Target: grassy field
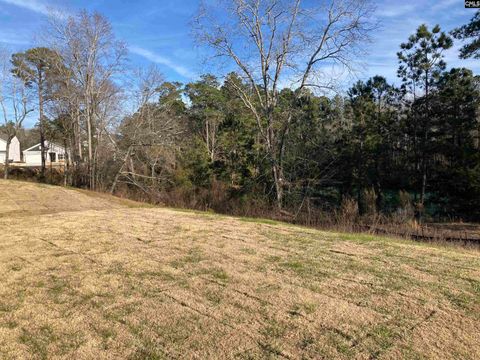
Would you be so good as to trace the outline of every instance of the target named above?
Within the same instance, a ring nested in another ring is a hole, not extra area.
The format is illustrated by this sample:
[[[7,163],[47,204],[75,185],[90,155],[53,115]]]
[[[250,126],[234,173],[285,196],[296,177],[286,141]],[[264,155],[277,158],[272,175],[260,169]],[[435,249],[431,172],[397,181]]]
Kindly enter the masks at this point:
[[[361,235],[330,233],[266,221],[259,221],[168,209],[141,207],[134,203],[69,189],[1,180],[0,186],[0,359],[159,359],[170,358],[225,359],[301,358],[308,359],[396,359],[401,358],[480,359],[480,251],[429,245]]]

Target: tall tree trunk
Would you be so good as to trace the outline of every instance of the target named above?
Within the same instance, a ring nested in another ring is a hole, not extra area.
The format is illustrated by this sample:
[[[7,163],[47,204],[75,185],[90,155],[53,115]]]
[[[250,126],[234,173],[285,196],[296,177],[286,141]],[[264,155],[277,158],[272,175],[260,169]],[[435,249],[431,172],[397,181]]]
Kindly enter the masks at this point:
[[[116,174],[109,193],[114,194],[119,178],[122,172],[124,167],[128,160],[130,156],[131,150],[133,148],[129,147],[125,156],[123,160],[122,164],[120,168]]]
[[[79,110],[77,108],[76,112],[75,133],[75,138],[76,146],[78,146],[78,159],[75,159],[76,162],[83,160],[82,142],[81,139],[81,131]]]
[[[283,141],[280,142],[279,147],[277,153],[276,143],[275,139],[276,139],[275,133],[273,127],[273,109],[269,108],[266,113],[266,116],[268,120],[268,125],[266,129],[266,142],[268,154],[270,158],[276,194],[276,204],[279,210],[281,210],[283,206],[284,193],[283,182],[282,156],[283,146]]]
[[[98,152],[98,148],[97,143],[101,143],[101,136],[102,135],[97,132],[97,139],[93,138],[92,141],[93,150],[92,167],[92,173],[93,185],[92,190],[96,190],[100,184],[99,173],[97,170],[99,153]]]
[[[422,163],[422,169],[421,188],[420,203],[423,209],[425,200],[427,181],[427,156],[428,132],[430,120],[429,95],[428,73],[428,69],[425,74],[425,104],[426,106],[424,128],[423,140]]]
[[[69,163],[68,165],[69,160],[67,154],[68,154],[67,147],[68,146],[67,142],[67,138],[65,136],[63,143],[65,151],[64,155],[64,159],[63,170],[64,171],[63,175],[64,181],[64,186],[66,187],[68,184]]]
[[[39,118],[40,136],[41,158],[41,177],[42,181],[45,181],[46,163],[45,133],[44,108],[43,89],[43,78],[42,74],[41,69],[38,69],[39,73],[38,84],[38,90],[39,112]]]
[[[276,194],[276,204],[278,208],[278,209],[282,209],[283,205],[284,190],[283,187],[283,172],[281,168],[278,164],[276,160],[274,159],[273,161],[272,168],[274,179]]]
[[[74,186],[78,186],[80,184],[82,175],[81,172],[81,167],[83,159],[83,154],[82,149],[83,145],[82,142],[80,121],[81,121],[78,107],[77,105],[75,112],[75,119],[73,127],[72,151],[71,158],[73,167],[71,177],[71,182]]]
[[[93,145],[92,122],[92,111],[90,105],[86,105],[88,106],[87,111],[87,131],[88,153],[88,164],[89,188],[94,191],[94,182],[93,159]],[[91,102],[88,98],[87,103]]]
[[[6,144],[5,160],[4,165],[4,178],[5,180],[8,179],[9,171],[9,162],[10,150],[10,146],[12,138],[9,136],[8,136]]]

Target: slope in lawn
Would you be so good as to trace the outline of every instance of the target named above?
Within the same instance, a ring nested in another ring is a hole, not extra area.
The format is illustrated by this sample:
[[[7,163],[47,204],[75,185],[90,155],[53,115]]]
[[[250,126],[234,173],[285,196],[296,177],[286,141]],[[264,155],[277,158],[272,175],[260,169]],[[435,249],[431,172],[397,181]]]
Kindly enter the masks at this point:
[[[177,358],[392,358],[453,358],[474,359],[480,357],[480,263],[478,252],[429,246],[366,236],[337,234],[278,224],[266,224],[213,215],[189,213],[155,208],[128,208],[105,197],[89,209],[30,216],[2,216],[0,223],[0,358],[119,358],[142,359]],[[51,199],[84,196],[73,191],[50,187]],[[31,185],[30,190],[39,197],[44,188]],[[0,183],[1,191],[12,184]]]
[[[89,196],[87,192],[81,192],[76,190],[47,185],[16,181],[9,181],[1,180],[0,187],[0,217],[18,215],[24,215],[54,213],[65,211],[96,210],[101,210],[121,207],[117,201],[112,200],[107,200],[98,196]]]

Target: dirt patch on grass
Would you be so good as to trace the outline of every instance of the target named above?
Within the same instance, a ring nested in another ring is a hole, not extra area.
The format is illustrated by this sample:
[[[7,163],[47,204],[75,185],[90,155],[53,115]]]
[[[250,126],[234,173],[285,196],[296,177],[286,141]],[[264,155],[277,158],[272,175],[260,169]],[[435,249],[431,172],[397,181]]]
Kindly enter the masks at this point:
[[[11,188],[18,183],[0,183],[0,191],[11,195],[0,199],[0,303],[0,358],[151,359],[174,358],[292,358],[318,359],[345,358],[452,358],[474,359],[480,357],[480,260],[478,251],[444,248],[382,238],[347,236],[279,224],[244,221],[233,218],[155,208],[137,208],[69,190],[31,184],[24,190]],[[30,194],[53,213],[41,214],[27,205]],[[20,205],[26,216],[11,216],[9,208]]]

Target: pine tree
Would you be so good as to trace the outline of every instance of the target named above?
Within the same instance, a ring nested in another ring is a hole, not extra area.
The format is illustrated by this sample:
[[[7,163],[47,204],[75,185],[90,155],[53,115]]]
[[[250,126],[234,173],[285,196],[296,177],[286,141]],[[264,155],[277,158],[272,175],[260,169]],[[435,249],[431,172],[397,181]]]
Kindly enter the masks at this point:
[[[40,131],[41,163],[41,170],[42,180],[45,176],[46,151],[45,140],[47,121],[44,112],[45,103],[49,97],[49,91],[56,76],[59,73],[61,65],[61,58],[59,54],[53,50],[43,47],[32,48],[24,52],[16,53],[12,55],[12,61],[13,67],[12,71],[15,76],[23,80],[28,87],[35,85],[37,89],[39,120],[38,124]]]
[[[419,204],[422,209],[425,201],[429,163],[428,153],[429,149],[430,115],[430,97],[431,89],[442,72],[445,68],[446,64],[443,60],[443,52],[451,47],[453,43],[451,38],[441,31],[440,27],[437,25],[430,31],[426,25],[422,24],[418,28],[415,34],[410,36],[407,43],[401,43],[401,51],[397,53],[400,65],[398,71],[398,76],[402,79],[403,85],[403,90],[410,93],[413,97],[413,104],[415,108],[416,104],[422,110],[416,113],[414,107],[412,115],[415,126],[415,132],[414,136],[419,138],[415,140],[416,154],[417,152],[416,160],[419,176],[419,189],[420,197]],[[418,95],[421,95],[423,99],[419,100]]]
[[[451,33],[454,38],[461,40],[470,40],[470,42],[464,45],[460,50],[460,58],[464,59],[472,57],[476,59],[480,59],[480,9],[472,18],[469,23],[453,30]]]

